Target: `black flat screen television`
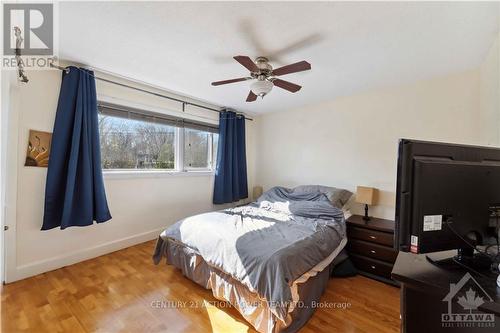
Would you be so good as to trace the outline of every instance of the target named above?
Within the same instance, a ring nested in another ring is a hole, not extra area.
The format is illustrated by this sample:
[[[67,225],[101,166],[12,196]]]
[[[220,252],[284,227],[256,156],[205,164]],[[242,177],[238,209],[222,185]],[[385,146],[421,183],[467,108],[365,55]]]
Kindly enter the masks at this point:
[[[475,246],[495,243],[498,232],[498,221],[500,217],[500,149],[496,148],[400,139],[399,143],[397,177],[395,246],[397,250],[418,253],[425,253],[457,249],[459,256],[473,256]]]

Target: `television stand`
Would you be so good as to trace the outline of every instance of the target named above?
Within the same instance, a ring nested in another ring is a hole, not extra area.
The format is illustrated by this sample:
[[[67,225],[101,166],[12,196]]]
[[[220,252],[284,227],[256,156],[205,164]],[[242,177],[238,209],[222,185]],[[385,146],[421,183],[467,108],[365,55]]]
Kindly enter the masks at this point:
[[[465,276],[466,270],[457,265],[454,269],[447,270],[430,263],[424,254],[415,254],[407,252],[399,252],[392,273],[392,278],[401,283],[401,333],[420,333],[424,332],[441,333],[498,333],[500,325],[500,290],[491,279],[476,275],[474,279],[489,297],[484,296],[484,301],[473,313],[486,313],[494,315],[494,327],[468,327],[467,325],[451,327],[443,327],[442,314],[447,313],[447,302],[442,300],[450,294],[450,284],[456,284]],[[440,252],[441,257],[455,255],[456,251]],[[454,300],[452,309],[461,312],[462,307]],[[470,311],[463,310],[466,314]],[[475,289],[479,294],[479,289]]]
[[[489,257],[481,253],[474,253],[474,250],[469,248],[459,248],[456,255],[452,256],[449,256],[449,252],[444,254],[440,252],[426,254],[426,259],[431,263],[439,267],[449,270],[453,270],[459,268],[465,269],[472,273],[474,273],[483,277],[496,279],[496,275],[491,270],[493,260]]]

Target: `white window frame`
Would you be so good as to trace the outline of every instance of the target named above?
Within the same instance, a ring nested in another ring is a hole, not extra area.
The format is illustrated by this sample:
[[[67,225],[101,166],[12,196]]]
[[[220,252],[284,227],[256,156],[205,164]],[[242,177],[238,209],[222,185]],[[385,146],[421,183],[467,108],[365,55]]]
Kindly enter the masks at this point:
[[[181,127],[175,127],[174,156],[174,169],[102,169],[104,178],[109,179],[156,177],[194,176],[213,176],[215,172],[216,157],[213,153],[214,133],[208,132],[210,135],[210,141],[208,149],[208,154],[207,158],[211,157],[208,162],[208,168],[194,168],[186,167],[184,161],[185,128]],[[99,100],[108,101],[126,106],[130,106],[148,111],[153,111],[158,112],[158,109],[153,110],[149,107],[143,106],[138,106],[138,104],[121,101],[117,103],[116,99],[112,98],[101,98]],[[170,112],[167,114],[178,114],[178,112]],[[159,113],[165,113],[160,111]]]

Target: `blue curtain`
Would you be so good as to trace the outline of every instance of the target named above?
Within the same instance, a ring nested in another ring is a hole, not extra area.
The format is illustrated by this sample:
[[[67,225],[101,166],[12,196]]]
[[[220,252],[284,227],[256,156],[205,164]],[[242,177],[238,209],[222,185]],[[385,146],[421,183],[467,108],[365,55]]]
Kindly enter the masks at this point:
[[[220,112],[219,131],[219,139],[214,189],[213,202],[215,204],[231,203],[248,197],[245,134],[245,118],[231,111]]]
[[[49,161],[45,193],[45,203],[42,230],[46,230],[58,227],[62,229],[72,226],[85,226],[93,224],[94,220],[99,223],[112,219],[107,204],[101,169],[99,136],[95,79],[92,71],[74,67],[69,67],[69,72],[62,71],[62,81],[53,133]]]

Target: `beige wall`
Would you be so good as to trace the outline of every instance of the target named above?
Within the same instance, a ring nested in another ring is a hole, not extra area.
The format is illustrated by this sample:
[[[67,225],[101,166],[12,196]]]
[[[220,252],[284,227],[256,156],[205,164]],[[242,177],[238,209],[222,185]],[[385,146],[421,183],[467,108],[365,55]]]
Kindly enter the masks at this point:
[[[487,145],[500,146],[500,69],[499,46],[499,38],[498,35],[494,42],[490,48],[484,60],[479,69],[480,75],[480,108],[479,106],[481,125],[481,143]]]
[[[105,223],[82,228],[55,229],[48,231],[40,231],[43,215],[44,193],[47,168],[24,167],[24,161],[29,129],[52,131],[61,81],[61,73],[57,71],[34,71],[29,73],[30,82],[26,85],[20,85],[18,93],[19,106],[13,111],[18,120],[16,150],[9,156],[16,161],[10,164],[17,172],[17,187],[10,191],[16,191],[17,202],[9,222],[13,227],[15,247],[9,254],[11,261],[7,268],[8,282],[73,263],[141,242],[156,238],[162,229],[184,217],[218,208],[212,205],[213,175],[193,175],[189,174],[177,175],[141,176],[122,175],[118,177],[105,176],[105,184],[109,206],[113,219]],[[98,81],[97,89],[99,97],[114,98],[153,108],[157,111],[177,114],[182,113],[180,104]],[[253,123],[247,121],[248,163],[250,190],[253,183],[254,160]],[[185,110],[191,114],[196,114],[199,119],[218,119],[218,114],[193,108]],[[10,169],[9,176],[16,175]]]
[[[404,138],[474,144],[480,143],[479,97],[479,69],[452,75],[395,87],[390,87],[353,96],[336,99],[330,102],[304,108],[268,114],[261,117],[258,128],[257,183],[267,188],[276,185],[293,186],[301,184],[320,184],[346,188],[354,191],[357,185],[373,186],[381,190],[380,205],[371,209],[374,216],[394,218],[397,147],[399,138]],[[361,213],[361,206],[355,205],[354,212]]]
[[[320,184],[342,187],[354,190],[357,185],[375,186],[381,190],[381,204],[371,210],[374,216],[394,218],[397,141],[401,137],[461,143],[500,145],[498,78],[500,74],[498,55],[498,41],[496,41],[479,69],[405,85],[380,89],[303,108],[264,115],[247,124],[247,155],[249,175],[249,191],[255,183],[267,188],[277,185]],[[57,229],[43,232],[39,231],[42,220],[46,169],[23,167],[29,129],[52,131],[60,84],[61,73],[57,71],[30,72],[30,84],[16,84],[10,95],[9,107],[3,107],[2,124],[8,119],[8,133],[2,133],[6,157],[6,222],[11,229],[6,233],[7,263],[7,280],[11,281],[83,260],[156,237],[161,229],[186,216],[215,209],[211,203],[213,184],[213,175],[178,175],[105,177],[105,184],[113,220],[106,223],[83,228],[70,228],[63,231]],[[99,98],[116,99],[167,113],[181,114],[181,107],[178,103],[98,82]],[[188,106],[187,113],[200,120],[216,121],[218,115]],[[361,213],[361,206],[354,205],[353,211]]]

